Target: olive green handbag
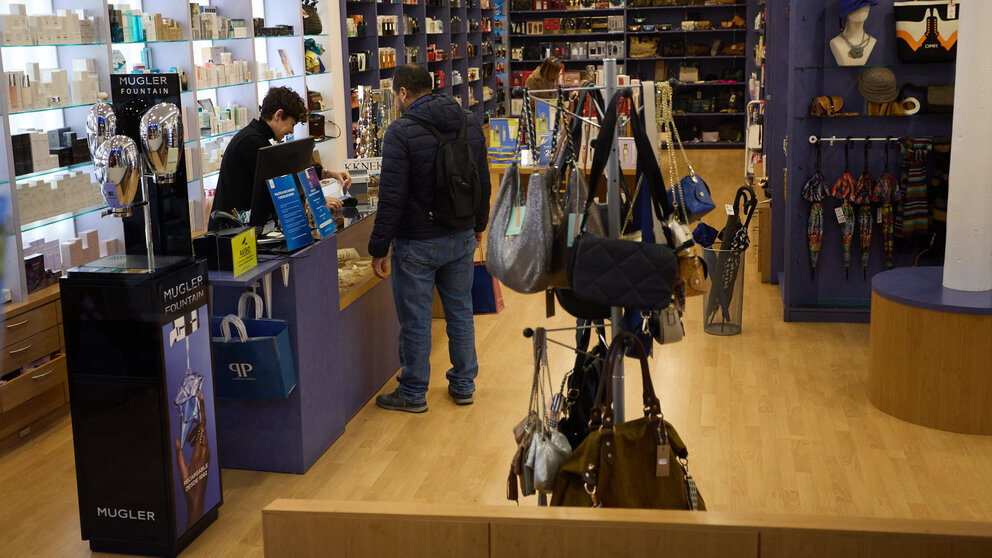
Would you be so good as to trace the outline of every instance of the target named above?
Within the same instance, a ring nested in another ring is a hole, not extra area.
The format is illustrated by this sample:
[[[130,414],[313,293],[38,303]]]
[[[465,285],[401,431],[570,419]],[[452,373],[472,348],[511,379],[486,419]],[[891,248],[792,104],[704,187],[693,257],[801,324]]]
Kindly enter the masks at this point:
[[[705,510],[705,504],[688,469],[688,451],[674,427],[663,419],[659,401],[654,392],[645,348],[638,338],[629,332],[623,332],[614,339],[609,351],[597,391],[596,406],[590,411],[590,433],[565,461],[558,473],[551,502],[551,506],[559,506]],[[640,361],[643,386],[644,416],[618,425],[614,424],[612,372],[622,359],[627,348],[633,346]]]

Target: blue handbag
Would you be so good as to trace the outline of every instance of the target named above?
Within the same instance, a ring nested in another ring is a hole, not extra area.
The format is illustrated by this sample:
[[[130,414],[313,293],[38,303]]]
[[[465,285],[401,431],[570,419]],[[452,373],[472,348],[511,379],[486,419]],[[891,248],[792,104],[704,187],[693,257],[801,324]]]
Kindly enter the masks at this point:
[[[689,174],[682,178],[679,183],[668,190],[669,201],[677,210],[679,220],[686,224],[696,221],[700,219],[715,208],[708,186],[700,176],[695,174]]]
[[[296,375],[287,321],[261,318],[261,298],[251,292],[245,295],[256,298],[256,319],[245,318],[245,298],[240,302],[238,315],[212,318],[214,377],[216,396],[221,398],[282,399],[288,397],[296,386]],[[236,335],[231,334],[232,327],[236,330]]]

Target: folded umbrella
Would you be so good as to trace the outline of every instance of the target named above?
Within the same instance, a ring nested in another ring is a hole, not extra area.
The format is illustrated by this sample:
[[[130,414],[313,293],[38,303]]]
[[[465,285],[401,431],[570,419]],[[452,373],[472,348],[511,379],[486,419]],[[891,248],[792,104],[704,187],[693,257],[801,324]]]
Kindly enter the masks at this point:
[[[852,196],[853,203],[857,204],[858,214],[858,227],[860,236],[861,252],[861,258],[863,270],[863,277],[867,280],[867,269],[870,257],[872,228],[871,203],[876,181],[868,170],[868,151],[871,141],[865,137],[864,146],[864,170],[858,181]]]
[[[891,269],[894,265],[894,226],[895,222],[893,206],[893,199],[898,193],[898,184],[895,178],[889,171],[889,150],[891,138],[886,138],[885,145],[885,161],[883,172],[876,181],[872,193],[872,201],[879,205],[879,221],[881,225],[886,268]]]
[[[721,234],[722,241],[721,249],[718,253],[715,273],[712,274],[714,285],[708,298],[706,311],[704,317],[706,325],[714,324],[719,309],[724,323],[731,321],[730,310],[742,255],[749,245],[747,230],[757,204],[757,198],[751,186],[745,185],[738,189],[734,204],[734,214],[728,216],[727,223]]]
[[[807,236],[808,240],[808,249],[810,261],[810,275],[812,280],[814,276],[822,245],[823,229],[823,200],[826,195],[825,181],[821,167],[821,152],[820,143],[816,142],[816,167],[813,174],[804,185],[801,191],[801,196],[810,204],[809,210]]]
[[[850,137],[845,141],[845,166],[844,173],[833,185],[830,191],[830,195],[835,198],[840,199],[842,203],[841,208],[843,219],[841,226],[843,254],[843,259],[845,270],[845,277],[848,278],[851,259],[851,247],[853,240],[855,224],[855,213],[852,203],[857,181],[850,172],[849,165],[849,151]]]

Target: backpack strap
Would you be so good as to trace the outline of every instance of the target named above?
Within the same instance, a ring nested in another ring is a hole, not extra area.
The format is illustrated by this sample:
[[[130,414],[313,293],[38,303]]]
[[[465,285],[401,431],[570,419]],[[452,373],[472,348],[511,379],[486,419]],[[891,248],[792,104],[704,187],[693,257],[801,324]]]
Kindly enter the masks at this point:
[[[430,132],[437,140],[439,144],[443,143],[446,141],[438,130],[433,126],[429,123],[422,119],[409,115],[403,115],[402,118],[408,119],[418,124]]]

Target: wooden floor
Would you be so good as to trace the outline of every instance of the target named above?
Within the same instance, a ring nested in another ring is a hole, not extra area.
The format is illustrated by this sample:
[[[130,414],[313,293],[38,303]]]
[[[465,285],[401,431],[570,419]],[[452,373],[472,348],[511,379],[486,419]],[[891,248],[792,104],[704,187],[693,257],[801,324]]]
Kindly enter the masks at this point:
[[[686,341],[656,351],[652,370],[666,416],[679,430],[690,450],[690,466],[711,510],[895,518],[992,520],[992,438],[947,433],[921,428],[892,418],[873,408],[867,400],[868,325],[782,323],[778,288],[757,283],[756,250],[750,251],[748,263],[743,335],[727,338],[702,334],[700,298],[689,301]],[[225,501],[218,519],[183,556],[261,556],[262,550],[260,509],[277,497],[403,502],[507,504],[504,495],[508,463],[514,448],[510,428],[525,414],[531,370],[531,342],[520,335],[524,326],[568,324],[567,316],[544,320],[542,296],[523,297],[505,290],[506,312],[476,320],[481,369],[475,406],[457,408],[446,395],[446,345],[441,322],[435,326],[434,376],[428,399],[430,411],[422,415],[381,411],[369,403],[351,422],[339,441],[304,476],[224,470]],[[87,556],[89,546],[79,539],[70,421],[65,415],[0,455],[0,556]],[[552,349],[552,368],[556,383],[573,360],[566,350]],[[638,412],[640,380],[633,377],[626,386],[628,417]]]

